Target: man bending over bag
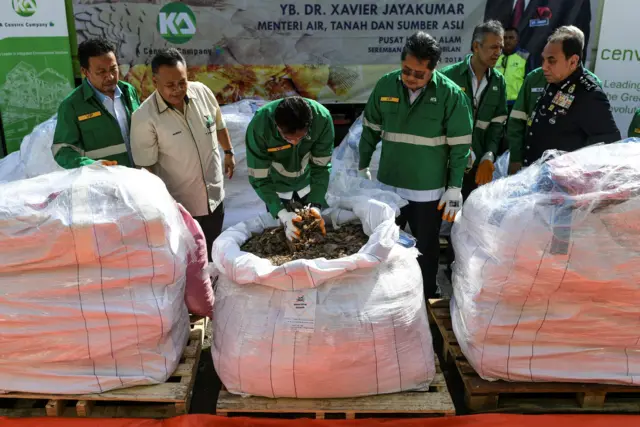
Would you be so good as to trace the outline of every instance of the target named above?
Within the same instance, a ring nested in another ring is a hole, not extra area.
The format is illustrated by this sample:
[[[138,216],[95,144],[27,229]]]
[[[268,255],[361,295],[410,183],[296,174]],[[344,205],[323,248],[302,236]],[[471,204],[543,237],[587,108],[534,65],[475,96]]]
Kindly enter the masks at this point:
[[[298,202],[304,205],[310,205],[312,213],[321,220],[320,209],[327,206],[325,196],[328,188],[334,139],[334,129],[331,115],[327,109],[315,101],[297,96],[292,96],[271,102],[259,109],[250,123],[246,135],[246,151],[250,183],[261,199],[265,202],[270,213],[284,225],[287,238],[293,240],[298,238],[299,231],[295,224],[302,220],[293,210],[292,202]],[[324,221],[321,225],[324,231]]]

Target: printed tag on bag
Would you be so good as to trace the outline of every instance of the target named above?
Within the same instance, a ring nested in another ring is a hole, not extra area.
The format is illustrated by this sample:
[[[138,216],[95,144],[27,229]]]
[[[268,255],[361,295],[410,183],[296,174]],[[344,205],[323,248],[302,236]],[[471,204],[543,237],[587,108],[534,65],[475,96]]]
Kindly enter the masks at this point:
[[[287,292],[284,298],[285,311],[283,320],[285,325],[290,329],[302,332],[315,332],[316,305],[317,297],[317,289],[307,289],[302,291]]]

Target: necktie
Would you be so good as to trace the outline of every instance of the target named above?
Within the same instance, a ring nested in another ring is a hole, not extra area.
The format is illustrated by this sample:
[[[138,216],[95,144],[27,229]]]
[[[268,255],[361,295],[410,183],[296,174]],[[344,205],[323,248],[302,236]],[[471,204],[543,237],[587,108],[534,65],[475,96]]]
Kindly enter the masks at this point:
[[[524,13],[524,9],[525,1],[523,0],[517,0],[513,11],[512,18],[512,24],[511,22],[512,27],[513,27],[517,28],[519,24]]]

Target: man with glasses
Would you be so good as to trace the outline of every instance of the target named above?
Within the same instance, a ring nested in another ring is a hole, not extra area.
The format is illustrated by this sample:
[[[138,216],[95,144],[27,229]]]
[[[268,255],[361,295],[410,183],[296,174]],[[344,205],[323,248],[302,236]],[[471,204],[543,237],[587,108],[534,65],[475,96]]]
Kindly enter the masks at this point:
[[[292,96],[268,103],[257,111],[248,127],[246,135],[246,152],[250,183],[262,200],[266,203],[268,211],[283,224],[288,240],[298,239],[299,231],[295,224],[302,220],[294,211],[293,205],[297,202],[303,205],[310,205],[312,214],[319,218],[323,231],[325,226],[320,214],[321,209],[327,206],[325,198],[329,182],[332,155],[335,135],[332,117],[327,109],[315,101],[298,96]]]
[[[504,132],[504,123],[507,119],[506,94],[506,86],[503,76],[498,72],[494,68],[502,52],[504,31],[502,25],[497,21],[489,21],[479,25],[474,29],[472,41],[472,54],[468,55],[465,60],[442,69],[442,73],[458,84],[465,93],[469,102],[472,106],[473,133],[472,144],[473,161],[469,162],[470,170],[465,176],[462,188],[462,195],[465,200],[474,189],[491,181],[493,177],[494,163]]]
[[[129,139],[131,116],[140,104],[135,88],[126,82],[119,80],[119,70],[113,46],[104,39],[89,39],[78,46],[78,55],[82,73],[85,77],[81,85],[69,94],[59,106],[52,148],[55,159],[59,165],[66,169],[88,165],[98,161],[105,165],[117,165],[132,166]]]
[[[377,83],[365,107],[362,134],[359,145],[359,172],[362,177],[371,179],[369,165],[377,144],[382,140],[382,151],[377,179],[410,203],[401,209],[402,216],[406,219],[417,242],[417,247],[421,254],[418,258],[422,273],[425,298],[436,297],[437,288],[436,279],[439,255],[439,234],[442,218],[452,222],[462,205],[461,185],[471,146],[471,112],[464,94],[454,82],[435,69],[441,56],[441,49],[435,39],[425,32],[417,32],[408,38],[401,54],[401,69],[383,76]],[[444,208],[444,216],[439,213]]]

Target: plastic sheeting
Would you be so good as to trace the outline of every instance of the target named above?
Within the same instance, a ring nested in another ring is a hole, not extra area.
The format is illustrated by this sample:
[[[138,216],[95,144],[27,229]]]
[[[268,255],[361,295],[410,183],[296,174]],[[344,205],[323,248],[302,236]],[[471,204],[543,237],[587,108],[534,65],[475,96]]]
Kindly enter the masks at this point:
[[[177,206],[160,180],[147,172],[121,167],[105,167],[96,165],[0,185],[0,344],[0,390],[40,393],[72,394],[102,392],[113,389],[166,381],[178,364],[189,333],[189,321],[184,299],[186,262],[189,251],[193,250],[193,239],[183,221]]]
[[[24,137],[19,150],[0,160],[0,182],[10,182],[30,178],[49,173],[64,170],[55,161],[51,150],[56,123],[56,115],[35,127],[31,133]]]
[[[640,144],[617,143],[586,148],[572,153],[547,152],[544,159],[515,175],[481,187],[470,196],[453,228],[453,242],[456,254],[452,308],[453,328],[464,353],[474,368],[483,378],[519,381],[567,381],[640,384],[640,212]]]
[[[270,261],[240,250],[240,246],[253,234],[279,224],[267,214],[227,229],[214,243],[213,262],[220,275],[217,282],[212,353],[215,367],[227,389],[232,393],[279,397],[343,397],[389,393],[427,388],[435,375],[434,356],[425,307],[420,269],[416,259],[418,251],[398,245],[399,230],[394,221],[395,213],[391,207],[367,196],[334,199],[333,221],[341,222],[342,212],[345,219],[359,218],[369,239],[358,253],[339,259],[296,260],[275,268]]]
[[[0,183],[9,182],[27,178],[26,172],[20,156],[20,152],[13,152],[8,155],[0,160]]]
[[[225,215],[223,229],[249,219],[266,212],[266,206],[249,183],[246,159],[246,150],[245,137],[247,128],[255,113],[266,102],[262,101],[246,100],[220,107],[228,129],[235,154],[236,167],[232,179],[224,179],[225,193]]]

